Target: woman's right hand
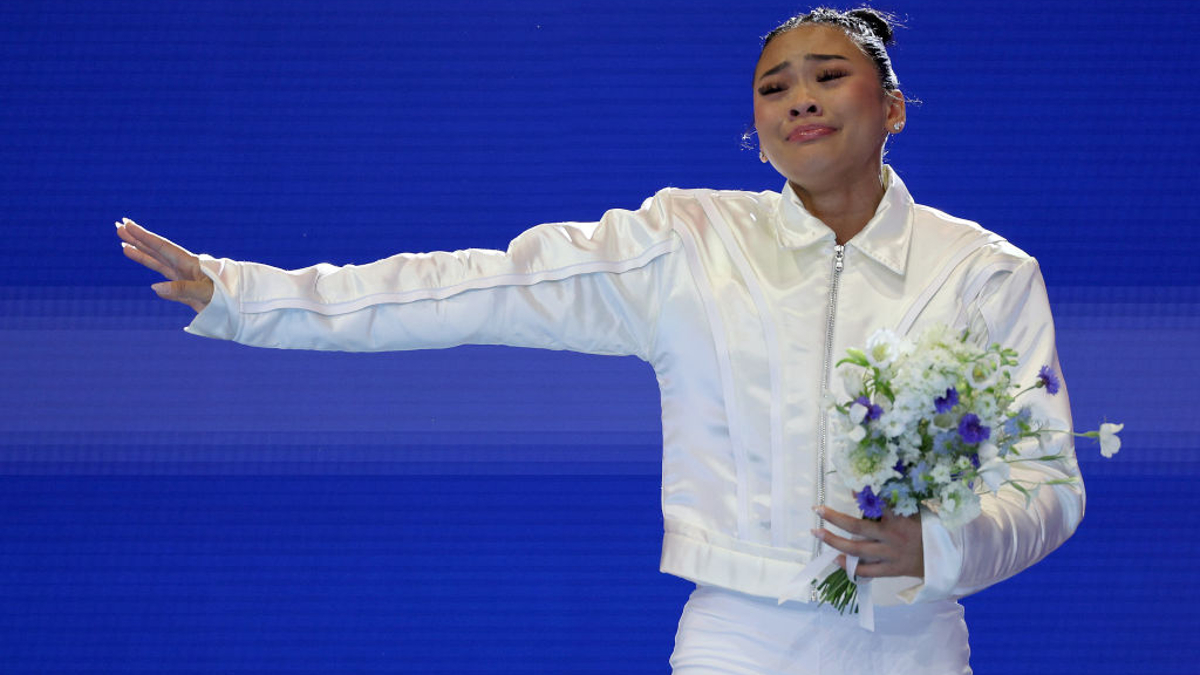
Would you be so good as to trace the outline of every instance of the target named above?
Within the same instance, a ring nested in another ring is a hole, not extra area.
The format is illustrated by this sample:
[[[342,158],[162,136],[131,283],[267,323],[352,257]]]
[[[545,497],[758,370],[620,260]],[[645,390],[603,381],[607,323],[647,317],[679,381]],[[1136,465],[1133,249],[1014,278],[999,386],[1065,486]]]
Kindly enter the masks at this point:
[[[162,298],[183,303],[199,313],[207,306],[213,295],[213,283],[201,270],[198,257],[180,246],[141,227],[127,217],[116,223],[124,254],[128,258],[162,275],[169,280],[153,284],[152,288]]]

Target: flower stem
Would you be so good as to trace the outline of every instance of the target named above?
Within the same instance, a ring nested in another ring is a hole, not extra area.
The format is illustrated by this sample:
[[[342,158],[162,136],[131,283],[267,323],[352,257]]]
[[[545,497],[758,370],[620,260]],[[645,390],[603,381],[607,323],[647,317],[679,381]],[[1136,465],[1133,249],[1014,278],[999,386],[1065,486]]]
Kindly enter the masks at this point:
[[[819,592],[820,604],[829,604],[843,614],[858,612],[857,597],[857,585],[849,577],[844,569],[839,568],[824,579],[817,587]]]

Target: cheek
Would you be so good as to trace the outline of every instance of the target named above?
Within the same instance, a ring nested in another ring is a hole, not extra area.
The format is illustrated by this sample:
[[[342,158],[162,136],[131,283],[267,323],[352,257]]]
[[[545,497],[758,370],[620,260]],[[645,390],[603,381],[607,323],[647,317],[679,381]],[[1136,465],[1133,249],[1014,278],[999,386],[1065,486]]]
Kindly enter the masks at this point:
[[[755,102],[753,112],[755,129],[761,130],[770,125],[775,116],[771,114],[770,105]]]

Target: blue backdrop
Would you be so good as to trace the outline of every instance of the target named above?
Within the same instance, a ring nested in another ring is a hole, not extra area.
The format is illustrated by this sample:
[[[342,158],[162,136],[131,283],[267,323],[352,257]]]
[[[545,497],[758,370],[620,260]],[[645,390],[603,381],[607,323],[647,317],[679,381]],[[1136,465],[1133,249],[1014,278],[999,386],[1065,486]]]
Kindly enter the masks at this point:
[[[779,189],[783,179],[738,145],[751,117],[749,82],[761,35],[798,8],[789,2],[493,2],[58,1],[11,0],[0,6],[0,184],[10,234],[0,252],[0,672],[228,672],[663,673],[688,583],[658,574],[659,405],[652,371],[637,360],[485,347],[373,355],[272,352],[194,338],[180,331],[191,312],[153,298],[150,274],[122,258],[110,223],[126,215],[198,251],[291,267],[368,261],[397,251],[501,246],[532,223],[594,219],[610,207],[634,207],[662,186]],[[1124,420],[1125,450],[1112,462],[1080,444],[1089,508],[1080,532],[1057,553],[1018,577],[965,600],[977,673],[1187,672],[1192,667],[1200,538],[1187,506],[1200,472],[1195,412],[1200,294],[1195,198],[1197,17],[1191,2],[916,0],[876,4],[908,17],[892,56],[906,94],[922,100],[888,156],[919,201],[985,223],[1041,259],[1059,325],[1059,350],[1079,426]]]

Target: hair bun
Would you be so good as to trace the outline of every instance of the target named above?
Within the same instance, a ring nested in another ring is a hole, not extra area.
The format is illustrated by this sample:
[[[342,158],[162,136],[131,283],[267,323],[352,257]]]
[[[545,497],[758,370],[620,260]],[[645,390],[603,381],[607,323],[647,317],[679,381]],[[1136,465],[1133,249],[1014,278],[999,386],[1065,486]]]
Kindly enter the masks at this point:
[[[866,7],[862,7],[846,12],[847,16],[857,19],[865,24],[875,36],[879,38],[884,45],[891,45],[894,41],[893,25],[895,18],[888,14]]]

